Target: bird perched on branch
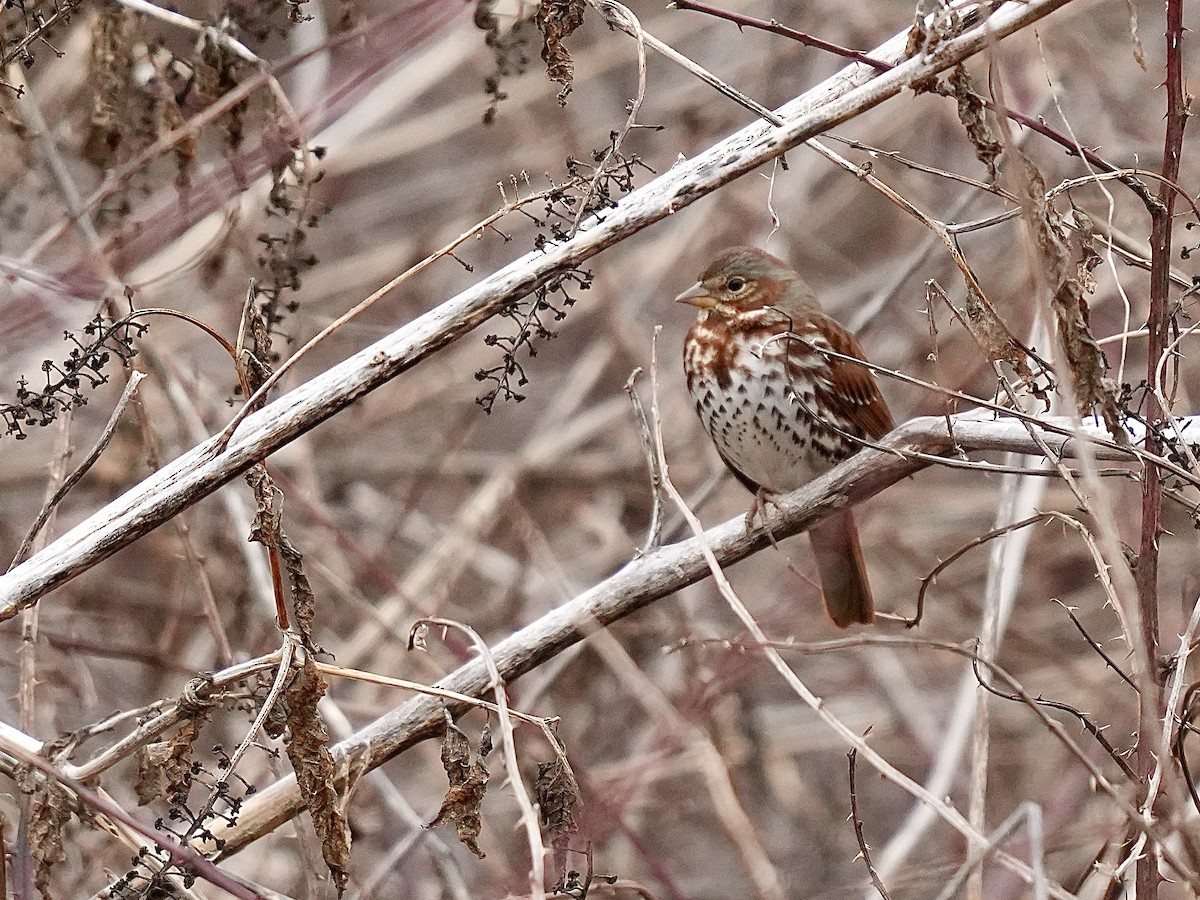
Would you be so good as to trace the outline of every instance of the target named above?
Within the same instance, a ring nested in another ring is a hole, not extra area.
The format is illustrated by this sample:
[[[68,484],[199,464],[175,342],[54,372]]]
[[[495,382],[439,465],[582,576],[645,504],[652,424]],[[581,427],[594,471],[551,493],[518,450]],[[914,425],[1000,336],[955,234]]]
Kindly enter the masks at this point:
[[[757,496],[748,520],[772,494],[797,489],[859,451],[862,439],[877,440],[895,425],[872,373],[863,365],[820,352],[826,350],[864,361],[866,357],[857,339],[824,312],[810,287],[783,261],[754,247],[738,247],[723,252],[706,267],[699,280],[675,299],[700,310],[683,344],[688,389],[702,422],[729,470]],[[874,621],[874,605],[852,510],[842,509],[809,528],[829,617],[840,627]]]

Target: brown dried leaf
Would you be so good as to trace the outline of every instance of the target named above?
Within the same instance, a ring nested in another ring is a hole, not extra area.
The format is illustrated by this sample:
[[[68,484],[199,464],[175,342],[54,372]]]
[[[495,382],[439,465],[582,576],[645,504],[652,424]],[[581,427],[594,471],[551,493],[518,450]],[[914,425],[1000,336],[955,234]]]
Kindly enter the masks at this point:
[[[919,6],[914,14],[914,21],[908,32],[904,54],[905,58],[911,58],[924,49],[929,38],[929,34],[923,12]]]
[[[1040,265],[1051,287],[1051,307],[1055,317],[1058,336],[1071,377],[1079,412],[1086,417],[1098,409],[1115,441],[1124,442],[1126,438],[1116,400],[1115,385],[1105,376],[1108,366],[1102,350],[1090,332],[1086,294],[1095,286],[1091,273],[1100,260],[1094,248],[1092,224],[1086,215],[1076,210],[1076,217],[1081,233],[1081,259],[1074,264],[1066,232],[1060,214],[1046,201],[1044,180],[1038,168],[1019,150],[1014,155],[1019,167],[1012,170],[1015,177],[1012,187],[1021,202],[1022,216],[1032,237]]]
[[[996,161],[1003,149],[1003,145],[996,139],[988,121],[986,107],[983,100],[973,89],[969,74],[964,66],[960,64],[953,69],[948,81],[949,94],[955,98],[959,117],[975,150],[976,157],[986,165],[992,178],[996,180],[997,174]]]
[[[287,575],[296,622],[296,626],[305,647],[313,653],[325,652],[314,640],[312,628],[315,617],[315,595],[303,568],[303,556],[290,542],[281,528],[278,534],[280,555]]]
[[[326,691],[326,685],[310,656],[306,656],[305,663],[287,689],[285,698],[290,739],[286,744],[286,751],[296,774],[300,795],[304,801],[321,842],[322,854],[340,897],[347,885],[351,837],[336,782],[335,764],[328,748],[329,738],[327,729],[317,712],[317,703]]]
[[[1022,380],[1028,382],[1033,378],[1026,351],[1013,336],[990,302],[976,291],[969,282],[967,286],[965,324],[972,336],[991,362],[1007,362],[1018,374]]]
[[[445,823],[453,823],[460,841],[480,859],[486,856],[477,843],[481,830],[480,806],[486,791],[489,775],[483,759],[491,749],[490,731],[486,729],[481,737],[478,757],[472,761],[469,741],[466,736],[454,723],[447,712],[446,717],[446,731],[441,750],[441,759],[449,781],[449,787],[437,816],[426,827],[431,829]]]
[[[29,831],[29,843],[35,865],[35,885],[44,898],[50,898],[49,881],[52,867],[66,859],[63,837],[63,831],[71,816],[70,802],[64,791],[57,787],[47,785],[36,793],[31,804]]]
[[[166,796],[167,782],[165,768],[170,757],[171,749],[167,742],[157,741],[146,745],[137,752],[137,774],[134,785],[139,805],[144,806]]]
[[[257,391],[272,374],[271,361],[276,358],[272,346],[271,325],[265,303],[251,302],[245,305],[240,331],[244,334],[245,338],[237,364],[240,378],[251,392]],[[280,248],[281,244],[270,239],[270,235],[260,233],[259,240],[267,245],[268,253],[259,259],[260,267],[265,266],[269,270],[275,260],[272,254]],[[277,174],[271,192],[276,191],[281,183]],[[252,285],[251,291],[252,295],[259,293],[256,285]],[[302,229],[297,234],[304,235]]]
[[[1094,224],[1090,216],[1080,209],[1074,208],[1073,213],[1081,251],[1081,257],[1076,266],[1076,277],[1085,293],[1090,294],[1095,292],[1096,283],[1092,273],[1103,261],[1096,248]]]
[[[1072,381],[1081,415],[1090,415],[1098,408],[1114,440],[1123,444],[1127,439],[1116,400],[1115,384],[1103,374],[1107,369],[1107,362],[1100,347],[1091,334],[1088,325],[1089,308],[1080,283],[1074,277],[1063,280],[1053,297],[1051,305],[1054,312],[1059,336],[1072,377]]]
[[[277,536],[279,528],[278,515],[275,509],[275,485],[263,465],[259,463],[246,472],[245,479],[252,492],[255,502],[255,511],[248,539],[253,542],[257,542],[269,547],[277,545]]]
[[[1046,200],[1045,182],[1037,166],[1018,149],[1014,147],[1013,164],[1009,169],[1010,188],[1020,201],[1022,217],[1034,241],[1043,270],[1052,284],[1057,285],[1067,274],[1070,267],[1070,255],[1057,212]]]
[[[137,39],[137,24],[135,15],[116,4],[101,4],[93,27],[90,81],[93,91],[93,102],[89,123],[89,129],[82,148],[84,157],[101,168],[111,165],[129,126],[125,114],[132,88],[132,71],[134,62],[131,50]]]
[[[913,24],[908,33],[905,50],[905,56],[911,58],[919,54],[927,58],[947,39],[954,36],[970,24],[975,17],[969,12],[965,15],[960,15],[947,9],[931,14],[924,8],[928,5],[922,2],[916,5]]]
[[[164,794],[172,804],[186,804],[192,783],[193,745],[198,738],[203,725],[210,719],[212,712],[211,708],[200,708],[190,718],[181,725],[179,731],[168,741],[163,766],[163,773],[165,781]]]
[[[584,0],[542,0],[535,18],[544,39],[541,58],[547,64],[547,77],[563,85],[558,97],[560,104],[565,106],[567,97],[571,91],[573,78],[573,60],[562,41],[576,30],[583,22]]]
[[[535,788],[535,795],[540,809],[542,825],[548,830],[552,843],[556,844],[561,839],[568,837],[576,831],[575,811],[580,808],[580,793],[578,784],[564,757],[557,754],[552,760],[539,764]]]
[[[279,492],[265,467],[261,463],[247,471],[245,478],[255,498],[255,513],[248,539],[277,550],[287,576],[298,632],[306,649],[314,653],[326,652],[314,640],[312,627],[315,616],[315,595],[303,567],[303,556],[290,542],[282,527],[281,518],[275,499]]]
[[[477,750],[477,756],[481,759],[485,759],[494,749],[490,723],[486,723],[482,729]]]
[[[18,764],[14,773],[14,778],[15,784],[18,790],[25,794],[33,794],[38,790],[41,784],[35,770],[30,766],[26,764]]]
[[[915,78],[909,83],[909,87],[915,96],[927,93],[940,92],[940,85],[936,75],[930,75],[923,78]]]

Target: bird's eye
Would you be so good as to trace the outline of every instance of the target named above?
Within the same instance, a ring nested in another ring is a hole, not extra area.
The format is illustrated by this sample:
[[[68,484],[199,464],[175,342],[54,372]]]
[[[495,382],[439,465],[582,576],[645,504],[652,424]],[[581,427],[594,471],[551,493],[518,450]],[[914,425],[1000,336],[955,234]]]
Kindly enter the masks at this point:
[[[743,278],[735,276],[728,279],[726,283],[726,289],[731,293],[740,293],[746,286],[746,282]]]

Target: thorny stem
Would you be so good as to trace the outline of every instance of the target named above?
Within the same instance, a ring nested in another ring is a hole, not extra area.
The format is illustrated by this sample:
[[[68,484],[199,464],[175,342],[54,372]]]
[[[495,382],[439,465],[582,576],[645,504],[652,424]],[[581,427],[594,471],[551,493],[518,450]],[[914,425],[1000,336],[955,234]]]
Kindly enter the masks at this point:
[[[852,820],[855,834],[860,850],[859,855],[867,869],[872,884],[882,900],[890,900],[890,897],[871,860],[868,845],[865,838],[862,820],[858,808],[856,781],[856,774],[857,748],[852,748],[848,754],[849,790]]]
[[[1140,698],[1139,730],[1135,764],[1139,776],[1147,787],[1158,763],[1155,756],[1154,722],[1161,704],[1161,675],[1154,663],[1158,655],[1158,541],[1161,530],[1162,483],[1158,465],[1147,463],[1143,477],[1141,539],[1135,575],[1141,624],[1141,639],[1152,665],[1150,675],[1156,690]],[[1148,338],[1147,382],[1153,385],[1160,360],[1166,349],[1169,324],[1166,314],[1170,269],[1175,193],[1163,183],[1159,192],[1159,208],[1152,210],[1150,296],[1147,324]],[[1164,182],[1176,182],[1179,172],[1181,151],[1190,98],[1184,96],[1182,66],[1183,0],[1166,0],[1166,80],[1167,104],[1162,173]],[[1136,863],[1137,897],[1152,900],[1158,897],[1158,852],[1145,852]],[[1155,393],[1148,391],[1145,414],[1149,426],[1143,447],[1154,454],[1163,448],[1155,427],[1161,420],[1164,412]],[[1142,814],[1152,818],[1155,798],[1147,793]]]
[[[1003,667],[981,656],[974,641],[967,643],[907,636],[863,634],[821,641],[770,641],[752,633],[752,639],[707,639],[685,638],[670,649],[710,644],[744,652],[762,651],[771,660],[771,654],[789,653],[816,654],[837,652],[856,647],[920,647],[953,653],[971,660],[976,679],[980,679],[980,668],[985,669],[1010,691],[1012,695],[1000,694],[1008,699],[1021,702],[1075,759],[1088,771],[1096,787],[1126,813],[1134,828],[1141,831],[1143,837],[1164,844],[1164,859],[1180,877],[1195,889],[1195,878],[1181,856],[1166,845],[1163,839],[1168,829],[1176,829],[1180,822],[1153,823],[1136,817],[1136,805],[1128,799],[1120,784],[1109,779],[1099,765],[1090,758],[1064,725],[1046,712],[1047,702],[1033,695]],[[980,842],[972,853],[991,852],[988,841]],[[1048,887],[1047,894],[1060,897],[1063,892]],[[1095,738],[1102,732],[1097,728],[1088,728],[1089,733]],[[866,756],[869,746],[859,741],[857,745]],[[1081,719],[1086,718],[1072,708],[1072,713]],[[1111,745],[1106,749],[1112,757]],[[1033,866],[1026,872],[1032,876]]]
[[[865,54],[824,40],[781,24],[773,19],[769,21],[758,19],[690,0],[674,0],[671,6],[683,11],[694,11],[730,21],[741,30],[745,27],[752,27],[789,38],[807,46],[826,51],[869,66],[879,71],[885,71],[893,67],[889,63],[876,59]]]

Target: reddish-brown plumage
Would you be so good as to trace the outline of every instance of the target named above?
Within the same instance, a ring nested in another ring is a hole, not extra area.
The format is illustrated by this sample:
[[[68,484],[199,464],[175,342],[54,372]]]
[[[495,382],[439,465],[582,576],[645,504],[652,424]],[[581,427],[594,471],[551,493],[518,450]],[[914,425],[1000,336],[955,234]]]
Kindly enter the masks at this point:
[[[796,489],[855,453],[862,446],[857,439],[877,439],[893,428],[893,420],[871,372],[864,366],[820,353],[822,349],[865,360],[859,341],[822,311],[814,293],[786,263],[756,248],[734,248],[721,254],[706,268],[699,281],[676,299],[701,310],[685,341],[684,358],[688,387],[701,419],[723,461],[750,491],[781,492]],[[852,512],[844,509],[809,529],[829,613],[838,626],[873,622],[874,608]]]

